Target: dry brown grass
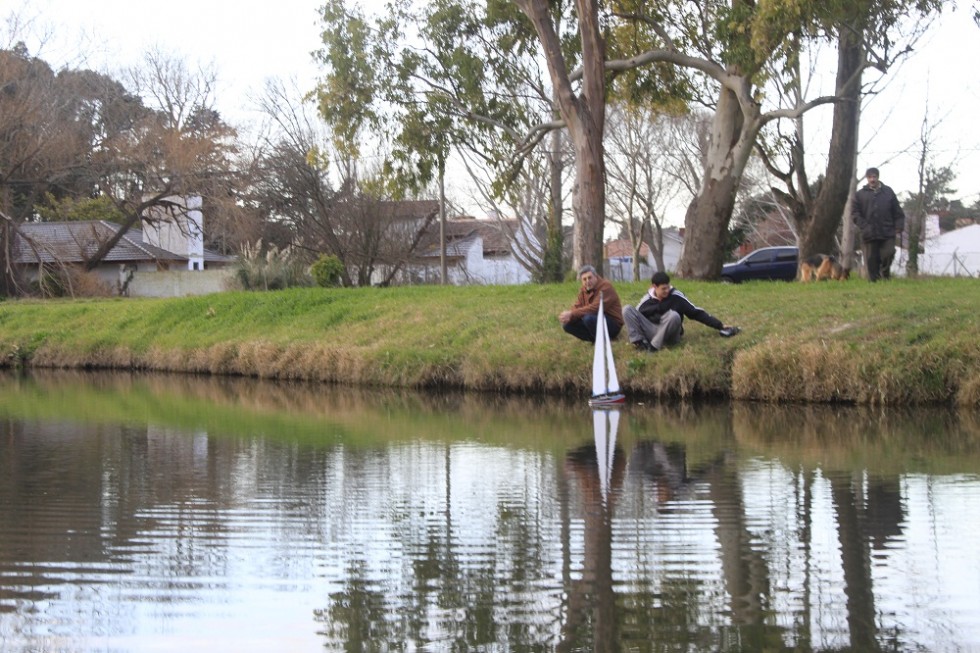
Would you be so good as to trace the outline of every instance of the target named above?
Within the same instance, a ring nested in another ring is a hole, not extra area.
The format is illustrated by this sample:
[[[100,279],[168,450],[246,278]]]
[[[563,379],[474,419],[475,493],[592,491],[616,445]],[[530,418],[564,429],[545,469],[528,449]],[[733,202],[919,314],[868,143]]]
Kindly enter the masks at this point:
[[[775,340],[738,353],[734,361],[731,384],[732,396],[739,399],[770,401],[801,401],[832,402],[860,395],[860,372],[852,365],[853,359],[848,357],[846,349],[842,344],[825,342],[795,343]]]
[[[955,398],[957,405],[967,407],[980,408],[980,371],[975,371],[973,375],[964,380],[960,385]]]

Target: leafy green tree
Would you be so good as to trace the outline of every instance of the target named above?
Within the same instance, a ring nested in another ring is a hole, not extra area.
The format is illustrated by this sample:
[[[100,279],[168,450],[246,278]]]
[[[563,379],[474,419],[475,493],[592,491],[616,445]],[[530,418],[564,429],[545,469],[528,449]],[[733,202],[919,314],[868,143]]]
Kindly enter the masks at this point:
[[[472,13],[470,6],[439,0],[427,16],[446,16],[431,32],[419,28],[403,40],[400,27],[408,24],[392,17],[386,41],[407,54],[400,62],[420,62],[418,67],[376,66],[376,70],[398,70],[393,80],[412,84],[385,84],[406,102],[417,102],[420,83],[429,108],[442,104],[453,112],[451,143],[458,143],[460,119],[466,119],[470,135],[481,131],[471,126],[494,124],[495,109],[514,102],[514,93],[487,93],[483,85],[488,79],[503,89],[517,88],[502,71],[528,69],[510,66],[527,52],[542,58],[547,66],[550,94],[542,94],[557,111],[558,120],[551,115],[530,126],[522,143],[538,143],[550,129],[565,128],[576,158],[573,205],[575,220],[573,252],[576,263],[600,261],[605,212],[604,137],[606,101],[615,94],[637,103],[682,99],[710,104],[715,113],[700,187],[686,214],[686,246],[679,270],[684,276],[713,277],[721,270],[725,234],[745,166],[762,129],[773,121],[796,118],[814,107],[837,101],[836,95],[808,99],[800,97],[790,106],[781,106],[767,98],[766,86],[801,42],[822,37],[831,28],[849,29],[845,21],[869,11],[870,2],[827,2],[823,0],[772,0],[768,2],[692,3],[676,1],[653,4],[632,0],[603,4],[595,0],[577,0],[566,7],[550,0],[504,0],[488,3],[486,15]],[[912,0],[882,5],[876,34],[882,44],[890,38],[887,31],[907,15],[940,9],[939,0]],[[503,63],[488,55],[484,42],[500,43],[504,38],[511,46]],[[516,6],[527,21],[513,20],[511,6]],[[487,40],[485,26],[497,28]],[[857,67],[872,65],[863,58]],[[493,22],[504,14],[508,22]],[[476,48],[466,38],[475,35]]]
[[[68,70],[56,72],[44,61],[30,55],[24,46],[0,52],[0,158],[0,213],[5,216],[0,227],[0,294],[13,294],[22,290],[10,261],[10,246],[20,224],[35,217],[48,200],[59,201],[69,198],[89,199],[95,195],[106,169],[93,163],[105,142],[127,128],[144,113],[141,102],[110,77],[90,71]]]
[[[49,195],[45,204],[37,206],[37,213],[42,221],[84,221],[103,220],[122,224],[126,217],[109,197],[103,196],[77,199],[69,197],[59,200]]]
[[[384,140],[389,150],[382,174],[393,196],[418,189],[443,176],[451,153],[464,151],[493,175],[482,192],[494,205],[499,201],[526,211],[520,218],[537,221],[543,213],[527,205],[526,199],[534,190],[541,160],[547,162],[552,187],[542,241],[549,243],[548,270],[561,261],[562,171],[564,160],[559,138],[545,148],[541,142],[550,130],[532,128],[542,123],[553,124],[552,92],[535,56],[534,39],[526,20],[509,0],[493,0],[485,4],[445,0],[413,6],[394,3],[367,29],[368,20],[360,10],[346,8],[341,0],[335,0],[324,8],[324,48],[318,53],[325,72],[317,91],[320,111],[341,142],[336,143],[340,152],[356,153],[368,127]],[[349,96],[360,99],[356,107],[341,107]],[[556,279],[563,277],[560,269],[542,277]]]

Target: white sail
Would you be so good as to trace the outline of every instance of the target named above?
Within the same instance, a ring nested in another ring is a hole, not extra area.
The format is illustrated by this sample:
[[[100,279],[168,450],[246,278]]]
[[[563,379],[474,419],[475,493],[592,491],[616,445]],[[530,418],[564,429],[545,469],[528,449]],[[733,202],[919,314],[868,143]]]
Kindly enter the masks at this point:
[[[597,326],[593,365],[593,396],[615,394],[620,392],[620,387],[615,367],[611,342],[608,333],[608,329],[604,314],[604,301],[600,296],[600,304],[597,316]]]
[[[607,358],[606,351],[608,344],[608,333],[605,322],[604,315],[604,304],[601,296],[597,319],[597,323],[596,338],[594,350],[592,389],[593,396],[603,395],[607,393],[607,361],[611,361],[611,351]]]
[[[602,319],[601,328],[605,335],[604,339],[605,343],[605,352],[607,361],[606,368],[607,379],[606,390],[606,394],[614,394],[620,392],[620,387],[614,361],[613,354],[612,345],[608,335],[608,328],[605,319]]]

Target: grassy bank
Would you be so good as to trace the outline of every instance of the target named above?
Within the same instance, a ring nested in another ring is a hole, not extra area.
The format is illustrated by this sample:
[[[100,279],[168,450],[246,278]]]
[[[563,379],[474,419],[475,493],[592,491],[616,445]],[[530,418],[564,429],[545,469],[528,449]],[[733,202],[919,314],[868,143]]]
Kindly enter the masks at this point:
[[[587,395],[591,382],[591,347],[562,333],[555,316],[575,298],[575,284],[510,287],[427,287],[370,289],[301,289],[268,293],[229,293],[173,300],[134,299],[0,302],[0,365],[16,366],[143,369],[297,379],[382,386],[451,386],[471,389]],[[751,283],[737,286],[681,281],[677,285],[699,304],[729,324],[740,324],[744,333],[727,340],[703,325],[687,323],[682,345],[653,355],[634,352],[622,336],[616,343],[617,369],[626,391],[636,397],[665,398],[713,396],[770,401],[841,401],[870,404],[949,403],[980,407],[980,282],[968,279],[932,279],[872,285],[858,279],[842,284]],[[625,302],[636,302],[647,284],[616,284]]]

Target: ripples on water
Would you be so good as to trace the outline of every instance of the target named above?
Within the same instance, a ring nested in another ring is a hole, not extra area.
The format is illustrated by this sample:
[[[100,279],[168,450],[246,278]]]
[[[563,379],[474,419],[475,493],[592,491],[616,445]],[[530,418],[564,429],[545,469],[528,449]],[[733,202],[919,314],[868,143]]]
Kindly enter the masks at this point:
[[[973,551],[980,531],[977,426],[971,415],[885,416],[858,411],[780,410],[764,407],[626,408],[615,433],[601,432],[587,407],[462,396],[430,401],[413,395],[363,394],[318,388],[147,377],[57,377],[0,380],[0,651],[165,651],[461,650],[682,651],[830,650],[946,651],[980,649],[980,563]]]

